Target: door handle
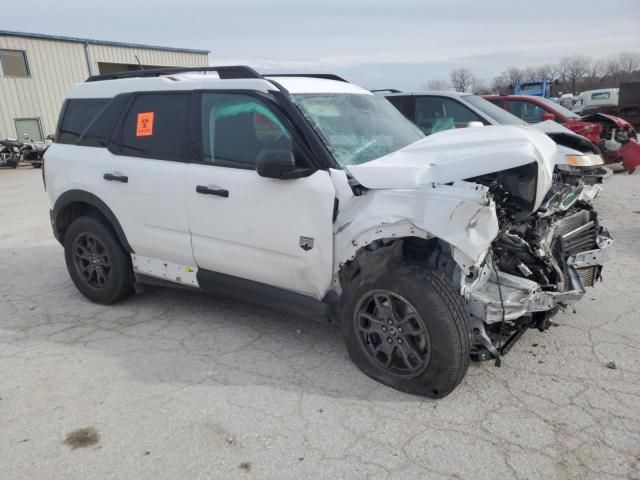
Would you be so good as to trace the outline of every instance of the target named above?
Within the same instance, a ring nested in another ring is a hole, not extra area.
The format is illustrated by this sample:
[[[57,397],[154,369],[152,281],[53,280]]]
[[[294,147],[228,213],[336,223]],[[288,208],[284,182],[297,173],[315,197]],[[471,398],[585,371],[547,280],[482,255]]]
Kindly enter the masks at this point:
[[[225,189],[215,188],[210,188],[206,186],[202,185],[196,185],[196,192],[202,194],[214,195],[226,198],[230,197],[229,196],[229,191]]]
[[[115,181],[123,183],[128,183],[128,177],[124,175],[120,175],[109,173],[105,173],[103,176],[104,179],[108,181]]]

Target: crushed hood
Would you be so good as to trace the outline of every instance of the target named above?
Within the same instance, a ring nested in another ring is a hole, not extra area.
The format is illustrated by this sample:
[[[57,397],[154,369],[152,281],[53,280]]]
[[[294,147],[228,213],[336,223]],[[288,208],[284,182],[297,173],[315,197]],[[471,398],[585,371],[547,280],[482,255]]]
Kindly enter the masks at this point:
[[[542,200],[552,183],[552,177],[558,154],[556,144],[545,134],[530,127],[510,126],[488,126],[481,128],[469,128],[446,131],[431,135],[390,154],[360,165],[351,165],[346,167],[350,174],[363,186],[370,189],[405,189],[420,188],[425,185],[448,183],[493,173],[532,163],[538,163],[538,173],[536,208]]]

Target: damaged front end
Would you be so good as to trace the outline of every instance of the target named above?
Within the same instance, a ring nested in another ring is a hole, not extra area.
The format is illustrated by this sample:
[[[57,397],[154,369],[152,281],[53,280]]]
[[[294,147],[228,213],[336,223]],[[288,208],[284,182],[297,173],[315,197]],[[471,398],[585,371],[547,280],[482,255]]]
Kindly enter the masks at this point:
[[[547,329],[551,324],[551,319],[557,312],[573,305],[584,296],[586,287],[592,287],[601,277],[602,267],[608,256],[608,248],[612,241],[607,229],[600,225],[597,214],[589,204],[581,200],[582,188],[565,185],[554,185],[538,212],[518,221],[507,201],[498,201],[500,229],[491,249],[490,257],[474,279],[468,279],[463,289],[474,324],[475,345],[474,356],[477,360],[499,359],[506,353],[527,328]],[[496,192],[497,197],[504,197],[504,193]]]
[[[638,141],[637,134],[632,125],[628,122],[618,117],[601,113],[597,113],[583,117],[584,121],[596,124],[600,127],[598,138],[594,139],[594,143],[599,145],[604,154],[605,162],[609,164],[621,163],[625,170],[631,174],[640,166],[640,142]]]
[[[555,313],[576,303],[600,277],[611,239],[589,202],[598,188],[552,182],[559,152],[556,145],[546,134],[532,129],[502,126],[441,132],[366,164],[349,166],[349,171],[363,191],[360,196],[339,195],[341,208],[336,223],[336,271],[356,258],[360,249],[378,249],[378,244],[391,245],[395,239],[416,238],[438,244],[447,261],[435,260],[433,268],[444,269],[465,298],[474,326],[473,356],[479,360],[501,357],[528,327],[548,328]],[[337,191],[348,192],[346,181]],[[416,242],[407,240],[408,248]]]

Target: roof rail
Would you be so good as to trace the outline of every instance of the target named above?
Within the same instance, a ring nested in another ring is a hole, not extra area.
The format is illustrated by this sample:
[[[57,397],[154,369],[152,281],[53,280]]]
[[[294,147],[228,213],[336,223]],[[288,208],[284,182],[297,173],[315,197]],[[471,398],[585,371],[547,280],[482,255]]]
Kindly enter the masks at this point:
[[[105,74],[90,76],[85,82],[89,82],[127,78],[148,77],[156,77],[175,74],[191,72],[217,72],[220,79],[260,78],[262,78],[258,72],[247,66],[238,66],[198,67],[174,67],[129,71]]]
[[[317,74],[305,73],[287,74],[283,74],[263,74],[263,77],[304,77],[325,79],[339,81],[349,83],[346,79],[334,74],[325,74],[321,73]]]
[[[373,92],[371,93],[381,92],[398,93],[402,93],[401,90],[393,89],[374,89],[369,91]]]

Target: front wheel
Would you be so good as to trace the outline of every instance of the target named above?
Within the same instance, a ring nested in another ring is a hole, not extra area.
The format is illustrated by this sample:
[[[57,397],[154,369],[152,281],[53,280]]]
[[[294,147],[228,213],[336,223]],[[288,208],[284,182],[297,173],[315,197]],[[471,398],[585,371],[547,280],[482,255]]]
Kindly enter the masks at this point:
[[[461,295],[451,284],[443,272],[429,271],[424,264],[406,261],[390,268],[376,278],[356,277],[346,289],[342,313],[342,324],[345,341],[349,355],[357,367],[370,377],[390,387],[406,392],[439,399],[452,392],[466,374],[470,358],[470,320]]]

